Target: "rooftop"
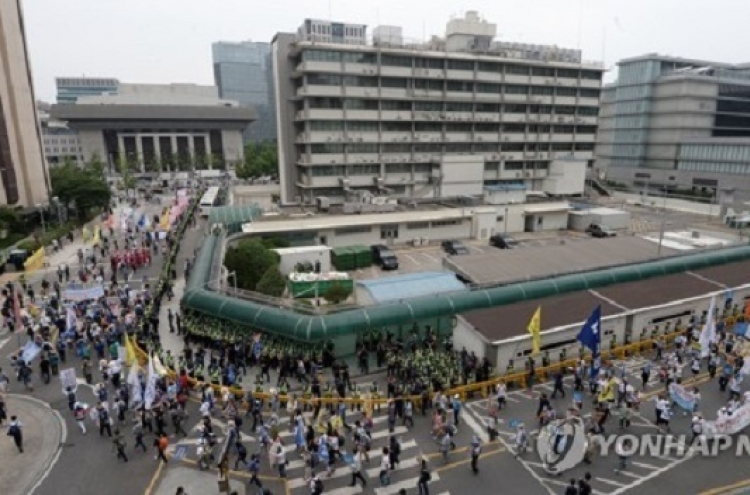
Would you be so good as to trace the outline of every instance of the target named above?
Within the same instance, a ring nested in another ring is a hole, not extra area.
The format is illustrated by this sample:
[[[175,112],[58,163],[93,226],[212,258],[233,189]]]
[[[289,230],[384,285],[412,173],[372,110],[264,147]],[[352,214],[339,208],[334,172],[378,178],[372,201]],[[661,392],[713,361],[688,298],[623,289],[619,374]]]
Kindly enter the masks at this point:
[[[243,107],[179,105],[94,104],[84,105],[53,105],[50,112],[51,118],[66,121],[98,121],[102,122],[113,121],[147,121],[151,120],[164,121],[206,121],[229,122],[247,124],[257,119],[255,111],[251,108]]]
[[[597,239],[589,238],[577,240],[573,238],[561,238],[559,245],[531,246],[508,250],[497,249],[480,254],[473,254],[452,257],[445,262],[449,268],[475,284],[504,284],[608,267],[645,261],[657,258],[657,247],[651,242],[635,236],[626,236]],[[666,256],[678,254],[678,251],[662,247],[662,254]]]
[[[574,292],[464,313],[462,317],[490,342],[507,339],[526,334],[526,327],[537,306],[542,308],[542,331],[559,327],[583,323],[593,307],[600,304],[603,317],[623,313],[624,311],[644,308],[695,297],[748,283],[747,274],[750,270],[750,261],[741,261],[699,270],[653,278],[641,281],[617,284],[595,290]]]
[[[334,215],[316,214],[312,212],[296,214],[292,216],[268,215],[266,219],[260,218],[253,222],[243,225],[243,232],[250,234],[265,234],[286,231],[305,231],[360,226],[443,220],[470,218],[474,212],[496,212],[498,208],[487,206],[474,206],[459,208],[444,208],[433,210],[415,210],[387,213],[340,215]]]
[[[369,292],[370,296],[375,303],[380,303],[403,300],[416,297],[434,296],[445,293],[453,293],[467,290],[466,286],[458,280],[452,272],[420,272],[381,278],[359,281],[358,284],[364,287]]]

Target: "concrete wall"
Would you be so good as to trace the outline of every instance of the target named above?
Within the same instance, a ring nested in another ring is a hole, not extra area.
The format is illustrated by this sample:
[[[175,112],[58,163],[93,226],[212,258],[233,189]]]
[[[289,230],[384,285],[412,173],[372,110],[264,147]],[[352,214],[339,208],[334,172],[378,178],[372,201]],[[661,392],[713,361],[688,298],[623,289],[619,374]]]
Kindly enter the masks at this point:
[[[295,148],[294,105],[289,102],[294,94],[293,82],[290,76],[294,68],[289,55],[291,49],[290,45],[296,40],[294,34],[279,33],[273,41],[271,49],[272,65],[272,75],[276,108],[279,170],[281,189],[281,204],[290,204],[295,202],[297,174],[295,161],[296,157]]]
[[[32,207],[37,204],[47,204],[48,200],[49,179],[42,149],[41,131],[36,112],[36,105],[23,25],[23,14],[19,0],[0,0],[0,100],[2,111],[0,117],[4,122],[8,140],[7,149],[0,152],[4,152],[8,162],[6,165],[13,168],[11,176],[15,175],[15,186],[9,183],[8,188],[17,189],[18,200],[11,203],[6,195],[5,187],[0,187],[0,204],[8,204]]]
[[[244,146],[241,131],[235,130],[222,130],[221,132],[223,152],[224,152],[224,159],[226,164],[233,165],[241,162],[244,158]]]
[[[101,130],[95,130],[81,129],[78,134],[79,143],[82,149],[84,160],[90,160],[95,154],[98,155],[101,160],[106,163],[108,157],[105,143],[103,133]]]

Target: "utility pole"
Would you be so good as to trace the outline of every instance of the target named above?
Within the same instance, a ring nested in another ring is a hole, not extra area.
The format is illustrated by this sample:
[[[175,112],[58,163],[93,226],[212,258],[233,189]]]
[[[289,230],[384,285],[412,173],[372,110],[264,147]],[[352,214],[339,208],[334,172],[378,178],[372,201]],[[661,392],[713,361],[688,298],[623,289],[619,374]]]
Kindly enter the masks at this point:
[[[663,208],[661,221],[659,234],[658,249],[657,256],[661,257],[663,241],[665,232],[666,224],[667,202],[667,192],[665,187],[663,190]]]

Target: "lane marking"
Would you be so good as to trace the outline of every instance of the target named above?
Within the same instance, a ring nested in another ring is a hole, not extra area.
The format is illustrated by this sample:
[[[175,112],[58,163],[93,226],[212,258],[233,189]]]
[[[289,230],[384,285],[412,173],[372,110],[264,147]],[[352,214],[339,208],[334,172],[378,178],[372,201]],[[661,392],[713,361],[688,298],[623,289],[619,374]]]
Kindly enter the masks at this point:
[[[623,483],[608,479],[608,478],[595,477],[594,479],[598,481],[612,486],[620,487],[624,487],[627,486]]]
[[[471,458],[467,458],[462,460],[451,463],[441,466],[435,468],[434,471],[439,472],[445,471],[451,469],[467,464],[471,462]],[[485,452],[481,453],[479,459],[480,461],[485,457],[487,457],[508,451],[505,447],[498,447],[498,448]]]
[[[420,253],[421,255],[426,257],[432,262],[437,262],[438,260],[438,259],[427,253]]]
[[[627,476],[633,478],[640,479],[641,477],[641,476],[634,473],[632,473],[626,470],[622,471],[621,470],[618,474]]]
[[[395,495],[402,489],[408,490],[416,487],[420,477],[416,477],[383,487],[374,488],[375,495]],[[440,480],[439,474],[433,470],[430,483],[432,483]]]
[[[659,468],[660,467],[649,464],[640,462],[632,461],[631,460],[631,464],[635,466],[650,470],[654,470],[659,469]]]
[[[750,478],[744,480],[736,482],[732,484],[713,488],[702,492],[698,495],[718,495],[727,493],[737,489],[744,488],[750,486]]]
[[[60,412],[51,408],[47,403],[35,398],[27,396],[23,396],[26,400],[30,400],[38,403],[51,410],[53,414],[57,417],[61,427],[61,432],[60,443],[57,448],[57,450],[51,461],[37,481],[32,487],[29,492],[29,495],[32,495],[47,478],[58,461],[62,451],[62,446],[67,442],[67,427]]]

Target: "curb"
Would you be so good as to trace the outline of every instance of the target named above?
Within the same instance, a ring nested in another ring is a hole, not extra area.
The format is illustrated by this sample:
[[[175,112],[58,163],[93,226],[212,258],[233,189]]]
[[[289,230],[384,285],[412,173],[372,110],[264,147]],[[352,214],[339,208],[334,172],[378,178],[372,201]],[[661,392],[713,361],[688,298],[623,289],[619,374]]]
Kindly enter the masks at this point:
[[[57,448],[50,451],[44,461],[44,467],[41,473],[33,482],[30,486],[24,486],[22,492],[31,495],[41,486],[57,462],[62,452],[62,448],[67,439],[67,427],[59,411],[55,410],[47,403],[39,399],[25,395],[13,394],[7,394],[8,398],[24,401],[31,403],[36,407],[40,406],[50,411],[56,418],[58,422],[58,428],[56,428],[57,436]]]

